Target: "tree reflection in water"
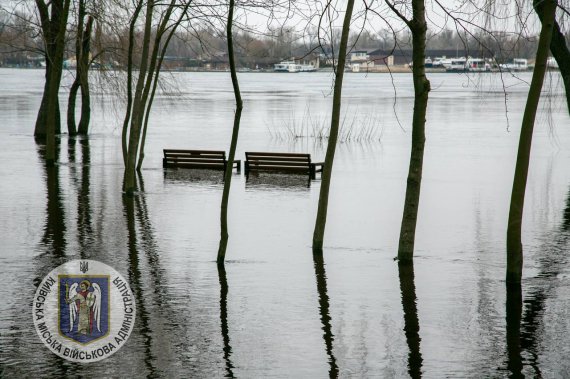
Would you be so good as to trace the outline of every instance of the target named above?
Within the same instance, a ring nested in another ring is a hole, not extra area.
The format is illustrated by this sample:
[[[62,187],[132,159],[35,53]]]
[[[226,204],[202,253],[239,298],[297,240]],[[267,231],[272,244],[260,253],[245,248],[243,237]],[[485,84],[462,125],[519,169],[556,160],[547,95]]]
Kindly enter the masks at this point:
[[[423,360],[420,349],[421,339],[419,335],[420,325],[417,310],[417,300],[414,279],[414,271],[413,262],[405,262],[399,261],[398,266],[400,286],[404,318],[404,330],[409,351],[408,356],[408,372],[412,378],[421,378],[422,374],[422,366]]]
[[[323,256],[321,252],[314,252],[313,256],[318,293],[319,295],[319,309],[322,326],[323,334],[329,365],[329,378],[335,378],[339,376],[339,371],[333,351],[333,345],[334,337],[331,326],[331,319],[329,311],[329,298],[327,292],[326,272],[325,272]]]
[[[132,290],[136,300],[137,314],[137,321],[141,320],[138,330],[143,339],[144,347],[144,361],[148,374],[147,376],[152,377],[157,375],[157,369],[154,364],[155,358],[152,353],[152,344],[153,342],[152,331],[149,325],[149,314],[146,308],[145,297],[143,293],[138,249],[137,244],[137,234],[135,218],[135,201],[134,196],[123,196],[123,202],[124,214],[127,222],[128,240],[128,262],[129,272],[128,279]]]
[[[225,363],[225,377],[234,378],[233,367],[231,360],[232,349],[230,344],[229,331],[227,317],[227,296],[229,289],[227,282],[227,278],[224,264],[217,264],[220,287],[220,314],[221,328],[223,343],[223,355]]]
[[[560,229],[553,231],[551,236],[544,240],[548,241],[540,247],[535,258],[539,266],[537,275],[524,281],[527,294],[523,302],[522,290],[521,286],[515,286],[507,285],[506,316],[508,369],[512,378],[520,378],[525,377],[523,372],[525,365],[532,367],[534,377],[543,377],[539,363],[540,346],[537,340],[544,335],[544,316],[546,312],[546,303],[548,299],[557,288],[560,282],[556,280],[557,276],[566,269],[568,263],[567,246],[570,241],[570,190],[567,196]],[[527,361],[523,359],[523,354],[529,357]]]

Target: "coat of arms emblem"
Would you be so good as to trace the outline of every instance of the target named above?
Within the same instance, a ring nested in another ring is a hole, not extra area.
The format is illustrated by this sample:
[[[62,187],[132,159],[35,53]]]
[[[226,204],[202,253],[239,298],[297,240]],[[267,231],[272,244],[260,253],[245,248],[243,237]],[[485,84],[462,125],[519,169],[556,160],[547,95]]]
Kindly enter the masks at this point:
[[[109,276],[97,276],[97,277],[85,275],[79,276],[59,275],[59,328],[60,334],[79,343],[86,344],[98,339],[107,335],[109,328]]]
[[[94,362],[107,358],[125,345],[134,327],[136,312],[135,297],[127,282],[119,272],[104,263],[93,260],[71,260],[57,267],[44,277],[37,288],[32,305],[32,313],[34,325],[40,339],[49,350],[60,357],[74,362],[87,363]]]

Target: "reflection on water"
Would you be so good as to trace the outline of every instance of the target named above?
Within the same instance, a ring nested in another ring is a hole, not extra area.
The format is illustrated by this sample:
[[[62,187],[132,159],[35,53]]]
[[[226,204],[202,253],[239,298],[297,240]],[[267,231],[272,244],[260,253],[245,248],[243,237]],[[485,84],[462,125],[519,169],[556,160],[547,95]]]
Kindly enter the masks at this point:
[[[327,291],[327,279],[324,264],[323,255],[319,253],[314,253],[313,258],[317,287],[319,302],[319,310],[323,333],[323,337],[326,349],[326,353],[328,357],[329,369],[329,378],[337,378],[339,374],[339,369],[337,365],[333,350],[334,335],[332,331],[330,312],[329,297]]]
[[[192,183],[215,184],[219,185],[223,183],[223,171],[219,170],[197,169],[169,168],[164,170],[164,178],[166,183],[187,184]]]
[[[522,375],[523,365],[521,353],[521,329],[520,331],[522,312],[522,294],[521,285],[512,285],[508,284],[507,287],[506,314],[506,324],[507,334],[506,338],[507,354],[507,368],[509,371],[509,377],[516,378],[523,378],[525,375]]]
[[[225,377],[234,377],[233,370],[233,366],[231,360],[232,349],[230,343],[228,322],[227,297],[229,288],[228,286],[225,267],[223,264],[217,264],[220,287],[220,316],[223,344],[223,348],[226,372],[225,373]]]
[[[305,174],[300,175],[292,174],[294,175],[289,175],[277,173],[249,173],[246,184],[249,189],[276,189],[281,191],[286,190],[305,190],[311,186],[311,180],[309,176]]]
[[[408,358],[408,372],[411,378],[421,378],[422,374],[422,363],[423,361],[420,346],[421,339],[419,334],[420,328],[417,309],[416,299],[416,292],[414,280],[414,272],[413,263],[398,262],[398,268],[400,283],[400,287],[404,317],[404,330],[409,351]]]
[[[47,200],[46,218],[42,243],[47,249],[46,253],[57,257],[61,258],[65,255],[66,245],[66,233],[65,214],[62,202],[63,202],[60,181],[59,165],[49,165],[43,164],[45,173]],[[44,157],[45,150],[43,146],[38,145],[38,153],[40,161],[44,162]],[[56,150],[56,156],[60,154],[59,147]]]
[[[413,267],[394,264],[409,155],[409,126],[412,103],[410,76],[394,75],[399,96],[396,106],[404,132],[393,117],[393,89],[387,76],[349,75],[346,79],[346,112],[382,113],[382,143],[340,144],[335,162],[324,256],[313,256],[310,246],[320,182],[303,176],[275,175],[246,176],[236,173],[229,209],[230,236],[227,266],[218,269],[215,260],[219,235],[219,201],[224,180],[221,171],[162,169],[162,149],[172,146],[209,149],[228,145],[234,113],[230,80],[226,74],[172,74],[193,89],[184,98],[164,102],[158,97],[149,130],[147,152],[137,196],[125,199],[120,192],[123,170],[119,130],[113,124],[122,118],[101,111],[115,100],[106,95],[93,105],[93,134],[87,139],[61,137],[58,166],[44,167],[41,147],[34,145],[32,133],[43,80],[41,72],[0,70],[0,238],[0,365],[0,377],[116,377],[398,377],[570,377],[570,317],[570,266],[570,170],[570,132],[565,109],[551,111],[554,127],[538,123],[524,213],[525,272],[522,288],[504,289],[504,235],[518,134],[515,129],[527,93],[524,86],[510,81],[509,107],[512,132],[505,130],[503,96],[466,87],[464,76],[434,75],[428,123],[424,190],[418,223],[417,252]],[[49,353],[37,337],[30,315],[30,302],[40,279],[67,259],[94,258],[112,266],[128,278],[138,305],[136,324],[126,346],[106,360],[86,366],[75,365]],[[305,151],[316,157],[323,156],[322,146],[309,139],[279,142],[267,134],[267,124],[277,126],[310,108],[312,117],[323,119],[330,113],[329,76],[318,73],[313,76],[243,75],[243,89],[248,98],[238,156],[245,151]],[[30,88],[21,94],[22,79]]]

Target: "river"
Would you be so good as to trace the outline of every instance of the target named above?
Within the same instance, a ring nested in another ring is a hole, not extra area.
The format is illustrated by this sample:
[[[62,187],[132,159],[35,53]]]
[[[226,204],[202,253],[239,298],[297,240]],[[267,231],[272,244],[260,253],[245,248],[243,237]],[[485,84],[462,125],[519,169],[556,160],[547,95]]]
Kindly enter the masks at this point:
[[[342,139],[334,162],[323,260],[314,260],[310,249],[321,180],[265,175],[246,181],[243,173],[233,175],[229,212],[229,241],[225,271],[218,271],[216,263],[222,180],[220,173],[162,169],[163,148],[228,150],[234,105],[229,73],[165,73],[168,82],[156,100],[151,117],[140,194],[127,206],[120,195],[123,171],[120,139],[123,106],[114,92],[95,89],[90,139],[71,140],[63,135],[56,170],[45,170],[32,134],[43,87],[43,71],[0,69],[0,274],[0,377],[76,376],[253,377],[407,377],[505,377],[521,374],[532,377],[570,377],[570,263],[570,123],[558,72],[549,74],[536,123],[523,222],[524,265],[521,314],[507,317],[505,281],[505,238],[509,203],[520,125],[531,75],[489,74],[432,74],[424,168],[413,271],[399,271],[396,257],[410,148],[413,93],[411,75],[350,73],[345,76]],[[70,259],[96,259],[113,267],[129,281],[137,302],[137,322],[127,344],[107,360],[87,365],[72,364],[50,353],[38,337],[32,323],[31,304],[37,285],[48,272]],[[240,73],[239,78],[245,104],[236,159],[244,159],[244,151],[309,152],[316,162],[324,158],[327,139],[319,137],[328,123],[332,100],[331,73]],[[68,90],[60,91],[63,115]]]

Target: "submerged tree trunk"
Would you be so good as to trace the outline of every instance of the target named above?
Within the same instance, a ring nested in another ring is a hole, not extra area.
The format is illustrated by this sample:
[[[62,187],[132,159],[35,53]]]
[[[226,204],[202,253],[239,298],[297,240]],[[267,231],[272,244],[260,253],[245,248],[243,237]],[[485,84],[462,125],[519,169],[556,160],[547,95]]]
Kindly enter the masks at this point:
[[[221,206],[220,225],[221,229],[219,246],[217,258],[218,265],[223,265],[225,258],[228,240],[229,236],[228,231],[227,216],[230,190],[233,170],[232,170],[239,133],[240,122],[243,105],[238,81],[234,54],[232,28],[235,0],[230,0],[227,24],[227,39],[228,53],[232,83],[233,87],[236,104],[236,109],[234,117],[233,129],[227,163],[224,175],[224,185]]]
[[[83,26],[83,18],[85,13],[80,4],[77,41],[76,52],[77,66],[76,77],[71,87],[68,102],[67,118],[68,130],[69,135],[81,134],[87,136],[90,117],[90,100],[88,76],[91,32],[92,30],[93,18],[89,17],[84,31],[82,30]],[[81,112],[79,128],[77,128],[75,119],[76,99],[79,88],[81,91]]]
[[[127,151],[128,153],[127,139],[129,127],[129,122],[131,117],[132,111],[133,96],[132,92],[133,66],[133,54],[135,47],[135,38],[134,38],[137,21],[142,8],[143,0],[138,1],[129,26],[129,39],[127,55],[127,96],[125,117],[124,117],[122,130],[121,141],[123,157],[123,161],[125,168],[127,165]]]
[[[141,143],[141,134],[143,130],[143,124],[148,117],[150,106],[148,102],[153,85],[158,79],[160,70],[157,65],[161,42],[163,36],[167,29],[174,31],[180,23],[190,4],[188,1],[181,10],[181,14],[177,22],[173,25],[167,25],[175,8],[176,0],[171,0],[167,5],[163,13],[157,12],[162,17],[156,30],[152,53],[150,49],[150,41],[153,30],[152,21],[155,7],[164,4],[151,0],[147,4],[145,19],[145,25],[141,58],[141,64],[135,94],[132,100],[132,111],[128,108],[125,120],[130,120],[123,127],[123,144],[128,133],[128,145],[122,153],[126,160],[123,187],[123,191],[128,195],[132,195],[136,187],[137,158]],[[131,77],[133,68],[131,55],[129,69],[129,82]],[[130,45],[129,54],[133,53]],[[130,27],[135,27],[133,22]]]
[[[40,16],[40,20],[45,43],[46,69],[46,82],[41,104],[36,121],[34,135],[38,140],[45,140],[46,144],[46,149],[45,160],[48,165],[54,164],[56,157],[56,143],[55,134],[60,132],[59,98],[58,96],[61,79],[62,77],[66,27],[70,4],[70,0],[55,0],[47,3],[42,0],[36,0],[36,5]]]
[[[570,51],[567,45],[567,42],[564,35],[561,31],[558,22],[554,19],[552,37],[550,44],[550,50],[558,65],[562,76],[565,88],[567,104],[569,113],[570,113]],[[545,16],[545,9],[543,1],[533,0],[533,6],[542,23]]]
[[[177,21],[170,27],[170,31],[166,40],[163,44],[154,73],[154,77],[152,85],[152,89],[149,96],[145,114],[141,140],[140,145],[139,156],[136,170],[140,172],[145,156],[145,150],[146,138],[150,114],[154,99],[164,58],[167,51],[168,46],[178,27],[182,21],[185,14],[191,3],[189,1],[184,7]],[[155,46],[158,47],[163,34],[167,31],[166,24],[163,24],[161,28],[158,32],[155,41]]]
[[[90,58],[91,36],[92,32],[93,18],[89,17],[83,34],[81,58],[77,63],[81,69],[78,73],[81,87],[81,97],[82,101],[80,122],[78,128],[78,133],[82,135],[87,135],[90,121],[90,114],[91,110],[90,105],[90,93],[88,75],[89,74]]]
[[[77,14],[77,25],[75,49],[76,59],[76,76],[70,90],[68,99],[67,120],[68,133],[71,137],[77,134],[77,129],[75,119],[75,112],[76,98],[80,85],[80,69],[79,61],[82,53],[83,27],[84,23],[85,7],[84,0],[79,0]]]
[[[414,89],[414,108],[412,126],[412,140],[409,169],[408,173],[405,200],[399,239],[398,256],[399,261],[413,261],[416,228],[420,198],[425,142],[425,133],[426,115],[430,85],[425,73],[425,59],[427,24],[425,17],[425,7],[424,0],[412,0],[413,20],[408,20],[391,5],[392,9],[406,22],[412,34],[413,56],[412,66]]]
[[[136,187],[136,162],[144,111],[144,85],[149,63],[149,56],[152,22],[154,7],[154,0],[149,0],[147,3],[145,18],[145,24],[143,42],[139,72],[132,109],[132,113],[130,113],[130,126],[128,136],[128,144],[126,154],[126,162],[123,187],[124,192],[128,195],[132,195]],[[128,69],[131,73],[134,69],[131,64]]]
[[[322,175],[317,214],[314,231],[312,247],[314,253],[322,253],[323,243],[327,216],[329,192],[334,158],[337,143],[340,120],[341,101],[343,77],[345,66],[349,32],[354,4],[354,0],[348,0],[344,18],[339,50],[338,63],[336,69],[330,132]]]
[[[526,187],[530,157],[534,124],[545,74],[557,4],[555,0],[543,0],[544,13],[542,19],[542,25],[536,57],[536,62],[524,112],[521,129],[510,206],[507,233],[507,268],[506,277],[507,283],[520,283],[522,277],[523,255],[521,236],[522,230],[522,221]]]

